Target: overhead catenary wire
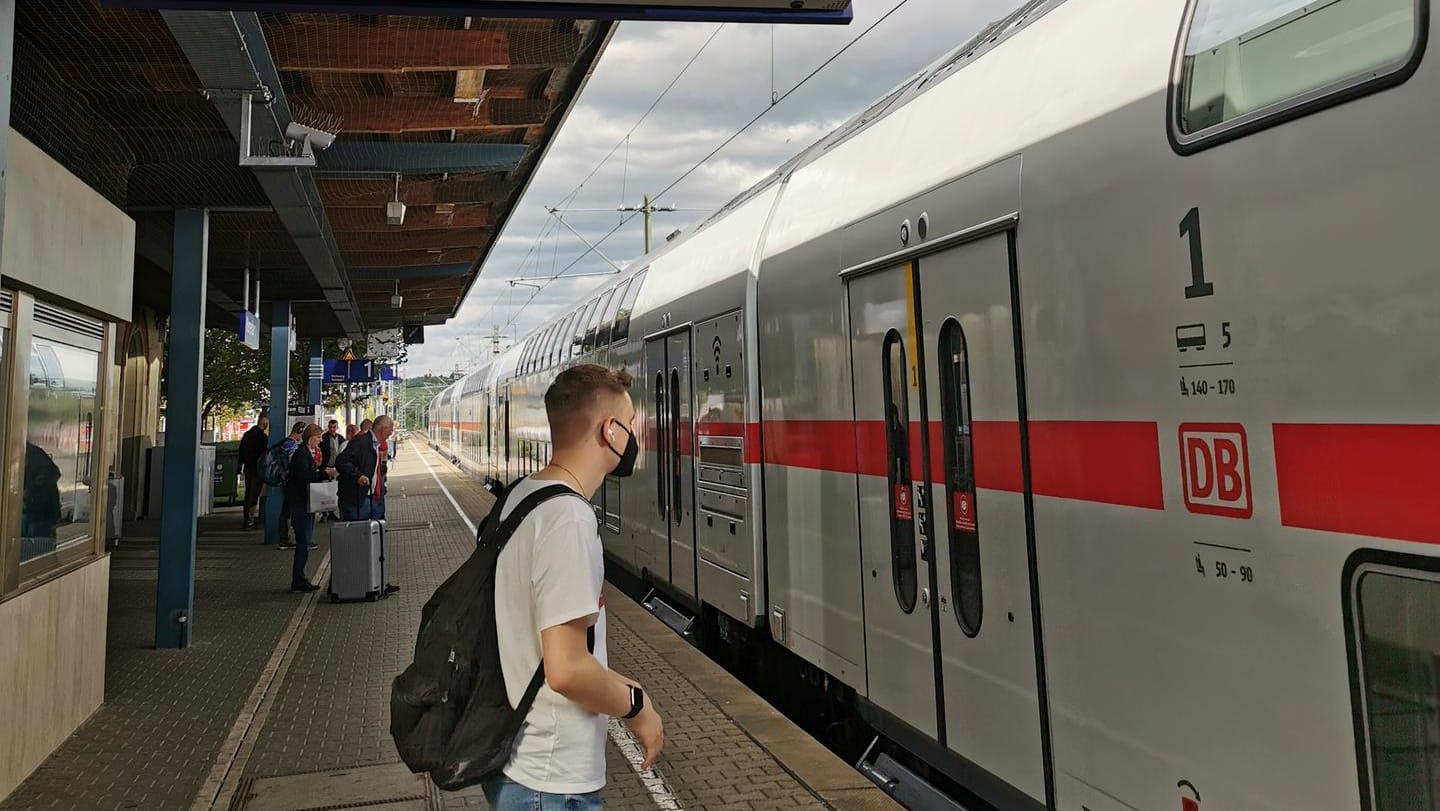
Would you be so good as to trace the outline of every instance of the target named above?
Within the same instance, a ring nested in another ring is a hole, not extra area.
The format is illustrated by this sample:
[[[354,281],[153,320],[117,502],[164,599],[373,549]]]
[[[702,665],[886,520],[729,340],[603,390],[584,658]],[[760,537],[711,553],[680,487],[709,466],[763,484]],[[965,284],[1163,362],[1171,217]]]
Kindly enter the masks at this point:
[[[781,95],[679,176],[659,193],[652,197],[652,201],[671,191],[687,178],[752,127],[782,102],[788,98],[906,5],[910,0],[899,0],[892,7]],[[550,283],[564,277],[566,273],[585,259],[592,251],[587,249],[558,273],[552,276],[537,289],[517,311],[507,323],[507,327],[515,323],[544,288]],[[638,211],[624,218],[592,244],[595,246],[602,245],[638,215]]]

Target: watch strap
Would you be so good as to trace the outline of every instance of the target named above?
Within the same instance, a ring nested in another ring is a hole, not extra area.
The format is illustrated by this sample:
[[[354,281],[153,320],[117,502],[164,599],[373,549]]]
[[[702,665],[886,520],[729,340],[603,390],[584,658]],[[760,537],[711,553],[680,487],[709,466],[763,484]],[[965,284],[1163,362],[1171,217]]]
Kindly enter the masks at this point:
[[[631,706],[629,712],[621,718],[625,720],[633,719],[643,710],[644,704],[644,694],[642,689],[636,686],[629,686]]]

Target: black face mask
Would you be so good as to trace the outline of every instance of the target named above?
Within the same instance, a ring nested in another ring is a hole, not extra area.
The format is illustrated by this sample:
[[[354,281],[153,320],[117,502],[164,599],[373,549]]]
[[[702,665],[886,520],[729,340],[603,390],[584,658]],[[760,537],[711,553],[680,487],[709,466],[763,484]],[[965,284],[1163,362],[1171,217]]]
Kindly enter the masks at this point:
[[[638,455],[638,442],[635,434],[616,420],[615,424],[625,431],[628,437],[624,452],[616,451],[607,438],[606,443],[608,448],[619,457],[619,462],[610,475],[621,478],[632,476]]]

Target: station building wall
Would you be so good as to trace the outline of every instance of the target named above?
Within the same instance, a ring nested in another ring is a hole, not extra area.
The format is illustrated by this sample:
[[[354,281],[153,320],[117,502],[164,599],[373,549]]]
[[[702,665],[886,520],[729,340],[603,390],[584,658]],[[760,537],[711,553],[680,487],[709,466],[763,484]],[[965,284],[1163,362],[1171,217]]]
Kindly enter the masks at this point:
[[[0,800],[6,796],[103,703],[110,559],[105,553],[107,480],[117,459],[118,387],[124,350],[117,345],[117,326],[132,318],[135,222],[13,129],[9,136],[3,234],[0,244]]]

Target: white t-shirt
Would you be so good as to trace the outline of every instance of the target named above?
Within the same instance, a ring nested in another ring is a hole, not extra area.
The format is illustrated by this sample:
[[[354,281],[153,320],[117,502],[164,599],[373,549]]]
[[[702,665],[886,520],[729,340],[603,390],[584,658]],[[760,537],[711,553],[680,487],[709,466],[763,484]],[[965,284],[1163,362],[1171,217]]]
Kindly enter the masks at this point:
[[[582,497],[557,496],[536,507],[518,528],[498,557],[496,581],[496,622],[502,669],[511,706],[518,704],[542,659],[541,631],[584,617],[592,618],[595,628],[594,655],[603,666],[607,664],[605,614],[603,608],[603,552],[592,507]],[[504,775],[528,788],[545,793],[576,794],[598,791],[605,785],[606,717],[587,712],[545,685],[540,690],[516,740]],[[525,479],[515,485],[507,497],[505,516],[528,495],[544,487],[562,482]]]

